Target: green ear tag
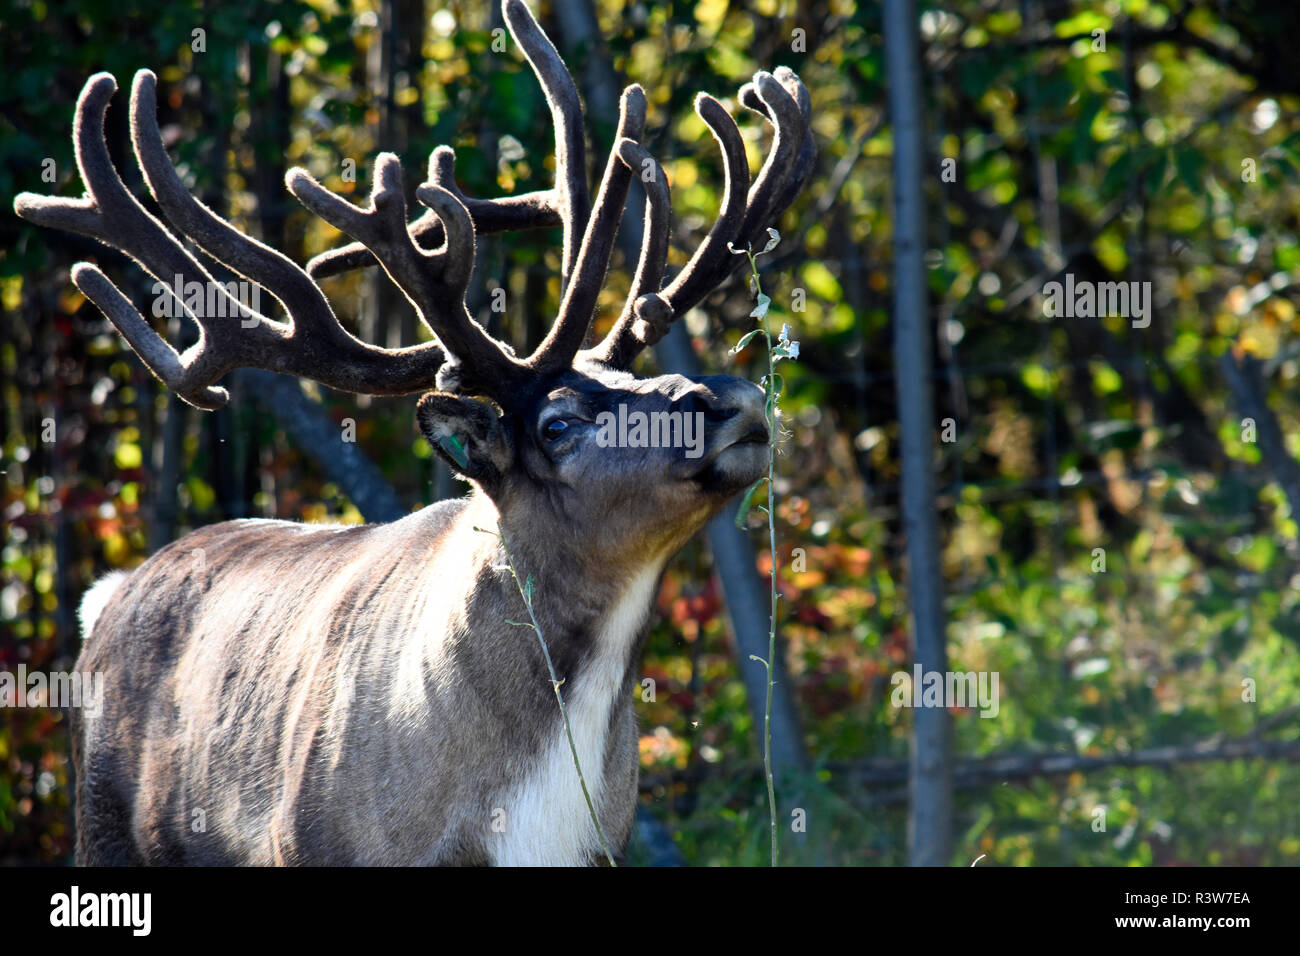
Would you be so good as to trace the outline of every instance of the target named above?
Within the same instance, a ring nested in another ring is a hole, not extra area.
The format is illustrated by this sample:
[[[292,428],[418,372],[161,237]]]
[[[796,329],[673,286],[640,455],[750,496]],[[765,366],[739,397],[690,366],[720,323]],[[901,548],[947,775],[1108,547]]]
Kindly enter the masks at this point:
[[[454,435],[448,435],[438,438],[438,444],[455,463],[462,469],[468,468],[469,462],[464,446],[458,437]]]

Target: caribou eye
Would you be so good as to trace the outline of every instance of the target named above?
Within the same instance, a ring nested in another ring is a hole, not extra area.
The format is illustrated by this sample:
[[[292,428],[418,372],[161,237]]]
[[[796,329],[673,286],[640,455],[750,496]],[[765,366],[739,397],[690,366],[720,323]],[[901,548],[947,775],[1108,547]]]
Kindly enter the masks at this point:
[[[543,436],[548,441],[553,441],[557,439],[567,431],[569,424],[567,420],[563,419],[554,419],[546,424],[543,428]]]

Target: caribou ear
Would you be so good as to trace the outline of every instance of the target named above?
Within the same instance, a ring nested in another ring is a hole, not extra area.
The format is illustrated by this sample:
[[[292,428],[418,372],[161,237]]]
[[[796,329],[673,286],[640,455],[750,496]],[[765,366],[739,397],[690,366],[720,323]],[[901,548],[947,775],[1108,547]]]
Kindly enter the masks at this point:
[[[452,470],[481,485],[489,491],[498,484],[511,466],[513,459],[513,447],[495,412],[482,402],[440,392],[429,392],[422,396],[416,408],[417,421],[421,431],[434,450]]]

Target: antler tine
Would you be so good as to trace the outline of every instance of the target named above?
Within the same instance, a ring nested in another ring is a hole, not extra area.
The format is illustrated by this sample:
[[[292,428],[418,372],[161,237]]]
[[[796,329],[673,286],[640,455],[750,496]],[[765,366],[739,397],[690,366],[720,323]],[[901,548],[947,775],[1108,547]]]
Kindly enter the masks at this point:
[[[415,243],[407,223],[403,179],[400,162],[393,153],[382,153],[376,160],[369,209],[360,209],[322,186],[306,170],[296,167],[286,174],[286,186],[304,206],[369,248],[388,274],[414,305],[421,319],[457,361],[461,370],[460,389],[501,396],[520,383],[525,374],[524,369],[470,317],[463,300],[473,268],[475,239],[471,216],[454,194],[438,185],[424,184],[417,189],[417,196],[442,221],[445,240],[443,247],[433,253],[422,249]]]
[[[628,168],[634,170],[650,170],[649,179],[643,177],[646,193],[643,241],[637,267],[622,314],[599,346],[581,353],[582,359],[593,359],[626,369],[640,349],[659,340],[668,331],[671,309],[657,291],[662,284],[668,253],[670,221],[670,196],[666,178],[659,165],[640,144],[625,140],[619,143],[619,157]]]
[[[661,169],[635,142],[643,136],[646,118],[646,97],[641,87],[635,84],[625,89],[620,100],[620,119],[592,216],[588,221],[572,281],[566,287],[557,318],[546,338],[528,359],[528,364],[542,372],[568,367],[586,340],[595,312],[599,293],[606,277],[615,238],[624,209],[632,174],[650,172],[653,181],[645,185],[663,189],[665,201],[667,196]],[[627,147],[635,147],[652,166],[645,167],[628,158]]]
[[[773,76],[796,101],[803,124],[803,136],[794,165],[780,194],[773,204],[773,212],[769,218],[775,218],[789,206],[801,190],[812,171],[816,156],[816,144],[811,127],[811,105],[809,92],[798,76],[787,67],[778,67]],[[743,105],[759,113],[771,122],[776,122],[751,83],[742,87],[740,94]]]
[[[503,13],[507,27],[524,54],[543,89],[555,128],[556,198],[564,229],[562,272],[562,292],[567,289],[579,256],[583,235],[591,210],[587,179],[585,142],[582,108],[577,87],[555,48],[540,26],[524,0],[504,0]]]
[[[202,409],[212,411],[224,406],[229,401],[229,392],[224,388],[199,384],[200,375],[195,374],[198,365],[194,358],[210,355],[204,327],[199,325],[199,340],[183,357],[147,323],[134,305],[100,269],[88,263],[82,262],[74,265],[71,273],[74,284],[105,314],[148,368],[166,385],[173,390],[184,400]]]
[[[554,189],[538,191],[488,200],[466,196],[456,185],[454,178],[454,156],[443,172],[436,176],[434,169],[441,151],[451,152],[447,146],[440,146],[430,155],[428,180],[452,193],[468,211],[477,237],[516,230],[559,226],[562,221]],[[307,272],[315,278],[321,278],[376,264],[375,256],[363,244],[355,242],[317,255],[307,263]],[[410,224],[411,235],[420,247],[427,250],[437,249],[446,240],[442,222],[432,210],[427,210]]]
[[[737,243],[748,246],[753,243],[780,213],[777,202],[792,173],[804,140],[805,126],[797,101],[771,73],[760,72],[739,91],[742,104],[764,116],[774,126],[774,140],[766,161],[749,193],[746,214],[737,238]]]
[[[626,141],[620,144],[620,158],[632,169],[651,169],[651,177],[643,182],[646,194],[643,242],[637,267],[620,321],[624,321],[633,314],[648,308],[641,300],[646,295],[662,300],[657,291],[662,285],[669,249],[671,202],[667,178],[660,166],[640,144]]]
[[[815,160],[815,146],[808,125],[810,104],[806,89],[793,72],[781,67],[776,76],[762,71],[740,90],[741,102],[770,120],[776,135],[763,167],[751,188],[743,142],[736,124],[716,100],[703,94],[697,97],[696,110],[716,137],[724,158],[724,193],[717,221],[691,259],[661,293],[632,299],[634,318],[626,312],[602,343],[583,355],[627,369],[641,349],[660,340],[674,321],[696,304],[736,267],[729,246],[749,247],[797,195]]]
[[[750,175],[743,140],[734,120],[717,100],[701,93],[696,99],[696,110],[716,138],[724,159],[724,190],[718,217],[714,225],[691,259],[666,288],[663,295],[675,312],[684,312],[696,303],[716,285],[718,272],[734,265],[733,255],[728,247],[739,237],[745,221],[747,199],[750,183]]]

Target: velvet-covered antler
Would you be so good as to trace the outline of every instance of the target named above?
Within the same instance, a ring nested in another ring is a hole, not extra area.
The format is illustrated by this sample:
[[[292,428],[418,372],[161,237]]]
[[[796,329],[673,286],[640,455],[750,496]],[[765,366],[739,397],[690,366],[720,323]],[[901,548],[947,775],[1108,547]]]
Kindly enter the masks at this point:
[[[739,91],[743,105],[763,115],[774,126],[774,143],[757,178],[751,187],[743,142],[734,120],[716,100],[703,93],[696,98],[695,109],[717,140],[724,158],[724,192],[717,220],[684,268],[662,290],[655,288],[666,262],[668,220],[666,196],[647,189],[646,237],[642,258],[626,308],[603,341],[582,355],[626,370],[642,349],[659,341],[675,321],[727,278],[738,264],[729,247],[744,248],[754,245],[796,197],[811,172],[817,151],[809,124],[810,102],[806,87],[789,68],[779,68],[773,73],[760,72]]]
[[[409,224],[398,158],[386,152],[376,160],[369,206],[361,209],[328,191],[300,167],[289,171],[285,185],[304,205],[357,241],[311,260],[305,271],[279,252],[240,232],[189,194],[167,156],[156,120],[156,77],[145,69],[136,74],[130,101],[132,143],[145,180],[169,223],[211,258],[271,293],[285,308],[287,324],[244,308],[128,190],[109,159],[102,121],[117,84],[108,73],[90,77],[79,98],[74,125],[75,156],[88,194],[77,200],[23,193],[14,201],[17,214],[39,224],[81,233],[127,253],[163,284],[199,282],[219,306],[211,316],[202,306],[180,303],[199,328],[198,342],[179,355],[96,265],[77,263],[72,280],[111,320],[150,369],[185,400],[207,410],[225,404],[229,395],[215,383],[234,367],[255,367],[301,376],[341,390],[369,394],[406,394],[434,387],[492,397],[506,407],[581,357],[627,369],[640,351],[666,334],[672,322],[728,277],[737,264],[730,247],[752,245],[798,194],[815,161],[808,91],[789,69],[758,73],[740,92],[740,103],[765,117],[776,131],[770,152],[752,187],[740,129],[719,102],[701,93],[694,107],[719,143],[725,165],[723,198],[717,220],[686,266],[664,287],[671,205],[664,172],[639,143],[646,123],[646,96],[639,86],[628,86],[621,98],[619,124],[593,208],[588,191],[582,109],[574,80],[523,0],[503,0],[504,20],[542,86],[555,125],[556,186],[549,190],[491,200],[467,198],[455,185],[455,152],[442,145],[429,157],[428,180],[415,193],[428,212]],[[564,226],[561,306],[550,333],[530,356],[520,360],[472,319],[463,301],[473,265],[476,234],[558,225]],[[315,279],[377,261],[412,303],[438,341],[396,349],[379,348],[356,339],[341,326]],[[646,189],[644,242],[626,306],[604,341],[580,353],[590,329],[633,174],[641,176]]]
[[[356,394],[411,394],[434,386],[451,347],[462,362],[474,363],[476,379],[503,390],[528,373],[471,321],[462,298],[473,260],[473,230],[466,212],[452,195],[431,185],[419,194],[443,220],[452,242],[433,255],[416,249],[406,226],[399,170],[393,157],[383,155],[377,164],[372,209],[363,212],[326,193],[302,169],[289,172],[288,186],[315,208],[328,209],[333,221],[374,243],[374,250],[441,341],[396,349],[379,348],[360,341],[342,328],[316,281],[284,255],[237,230],[188,193],[166,154],[156,120],[156,78],[146,69],[136,74],[130,101],[131,136],[136,157],[153,196],[172,225],[211,258],[271,293],[284,307],[289,323],[278,323],[241,305],[129,192],[111,163],[103,131],[104,115],[117,83],[105,72],[89,78],[79,98],[74,124],[75,156],[88,194],[79,200],[22,193],[14,200],[17,214],[35,223],[87,235],[128,254],[165,286],[198,282],[217,309],[180,302],[199,329],[198,341],[181,355],[149,325],[126,296],[94,265],[79,262],[73,269],[73,281],[108,317],[154,374],[184,399],[203,409],[225,405],[229,394],[214,383],[235,367],[254,367],[296,375]]]

